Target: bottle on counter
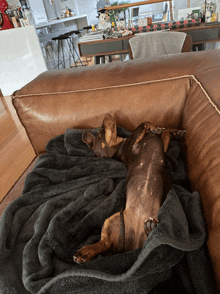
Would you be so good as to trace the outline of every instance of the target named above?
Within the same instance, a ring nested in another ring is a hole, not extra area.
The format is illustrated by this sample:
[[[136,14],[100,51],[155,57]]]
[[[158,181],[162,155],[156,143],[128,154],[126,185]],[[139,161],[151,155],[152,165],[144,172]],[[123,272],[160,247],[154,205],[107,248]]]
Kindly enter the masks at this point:
[[[24,19],[27,19],[30,25],[35,25],[35,23],[33,15],[31,9],[27,8],[25,8],[24,11]]]
[[[113,21],[111,26],[113,31],[115,31],[115,22]]]
[[[92,31],[95,32],[96,30],[95,24],[92,24]]]
[[[203,12],[201,20],[201,22],[205,22],[206,11],[206,7],[207,3],[206,0],[205,1],[203,7]]]

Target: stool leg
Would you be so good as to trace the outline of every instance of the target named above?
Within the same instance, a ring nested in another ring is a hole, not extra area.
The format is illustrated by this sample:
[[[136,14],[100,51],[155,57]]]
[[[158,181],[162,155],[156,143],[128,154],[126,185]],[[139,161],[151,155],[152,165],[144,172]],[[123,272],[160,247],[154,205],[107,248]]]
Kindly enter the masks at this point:
[[[83,64],[77,51],[75,48],[73,40],[73,37],[71,41],[72,43],[72,47],[75,52],[76,52],[76,56],[77,55],[82,66],[83,66]]]
[[[46,47],[44,43],[45,42],[42,42],[40,43],[42,52],[43,53],[44,59],[46,63],[47,69],[49,69],[48,66],[47,54]]]
[[[50,67],[49,63],[51,59],[51,56],[49,48],[49,42],[47,42],[45,46],[46,60],[48,70]]]
[[[75,64],[76,68],[77,66],[75,58],[74,53],[71,47],[71,43],[72,44],[70,39],[67,39],[67,40],[69,47],[69,53],[72,54],[73,60]],[[71,56],[70,54],[69,65],[71,68]]]
[[[53,44],[54,46],[53,41],[50,41],[48,44],[48,46],[50,46],[52,54],[52,58],[54,66],[56,66],[56,64],[54,56],[54,49]]]
[[[69,41],[70,40],[66,39],[68,47],[69,47],[69,68],[71,64],[71,49],[69,45]]]
[[[94,62],[96,65],[100,64],[100,56],[94,56]]]
[[[63,40],[61,40],[61,47],[62,51],[63,61],[64,68],[66,68],[65,61],[64,49],[63,44]]]
[[[45,49],[45,54],[47,55],[45,55],[47,66],[48,70],[56,68],[56,62],[54,56],[54,52],[52,44],[52,41],[49,41],[44,45]]]
[[[58,68],[59,70],[60,60],[59,62],[60,50],[60,40],[58,40]]]
[[[105,56],[101,56],[101,63],[105,63]]]

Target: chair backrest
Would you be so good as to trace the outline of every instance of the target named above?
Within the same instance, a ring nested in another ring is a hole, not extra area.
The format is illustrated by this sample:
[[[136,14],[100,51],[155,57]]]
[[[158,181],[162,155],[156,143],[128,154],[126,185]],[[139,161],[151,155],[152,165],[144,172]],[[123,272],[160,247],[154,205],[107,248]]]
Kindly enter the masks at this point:
[[[183,52],[190,52],[192,48],[192,37],[183,32],[179,32],[161,31],[162,32],[157,32],[141,33],[134,37],[129,40],[129,53],[130,59],[141,58],[149,58],[161,55],[170,54],[175,54]]]

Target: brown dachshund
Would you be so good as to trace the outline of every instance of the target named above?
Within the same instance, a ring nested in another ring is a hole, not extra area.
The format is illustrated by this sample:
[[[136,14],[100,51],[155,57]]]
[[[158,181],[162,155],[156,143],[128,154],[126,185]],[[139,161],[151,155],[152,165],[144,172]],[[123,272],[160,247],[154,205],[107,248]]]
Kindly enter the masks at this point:
[[[124,162],[128,170],[127,175],[127,186],[126,205],[125,210],[117,213],[105,220],[102,229],[100,241],[92,245],[86,246],[79,250],[74,254],[73,259],[76,263],[83,263],[89,261],[97,255],[102,253],[127,251],[143,247],[145,240],[149,234],[158,223],[158,212],[170,187],[166,171],[164,160],[164,153],[167,151],[171,135],[182,136],[185,131],[156,128],[154,124],[148,122],[140,124],[131,135],[126,139],[117,136],[116,120],[109,113],[104,118],[102,127],[96,136],[89,132],[84,132],[82,139],[94,152],[99,157],[116,158]]]

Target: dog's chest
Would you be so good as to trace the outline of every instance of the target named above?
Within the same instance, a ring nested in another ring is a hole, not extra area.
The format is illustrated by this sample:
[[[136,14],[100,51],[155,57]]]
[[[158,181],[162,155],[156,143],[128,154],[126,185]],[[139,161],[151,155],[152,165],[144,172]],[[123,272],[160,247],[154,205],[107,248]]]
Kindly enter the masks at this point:
[[[163,150],[161,145],[153,144],[146,149],[142,149],[138,156],[132,161],[130,163],[128,167],[127,180],[127,204],[134,205],[144,205],[146,201],[151,201],[151,199],[160,198],[163,191],[163,182],[164,160],[164,155]]]

